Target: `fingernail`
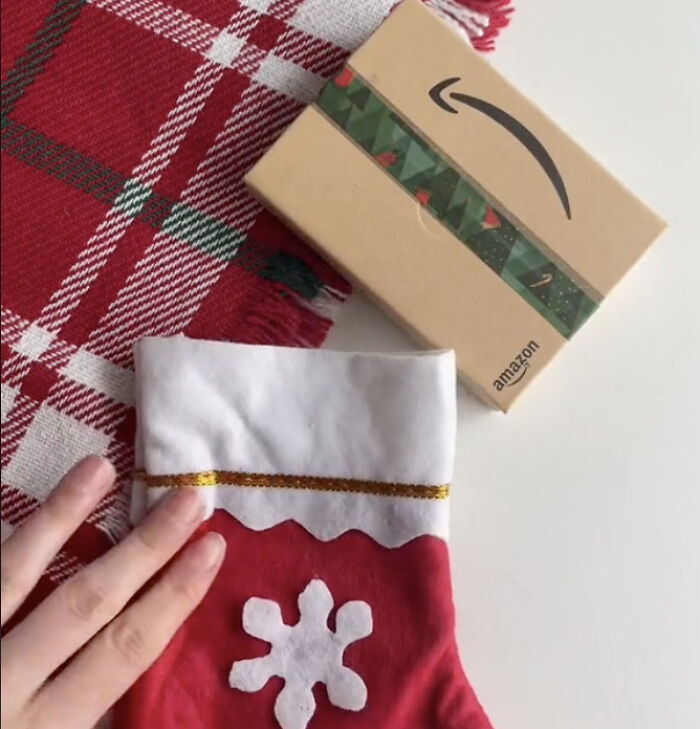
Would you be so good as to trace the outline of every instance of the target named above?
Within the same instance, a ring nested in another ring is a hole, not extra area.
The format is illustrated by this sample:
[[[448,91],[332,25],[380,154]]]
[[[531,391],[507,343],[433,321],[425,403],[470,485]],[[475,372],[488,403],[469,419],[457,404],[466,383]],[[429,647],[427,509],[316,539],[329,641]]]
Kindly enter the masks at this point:
[[[67,475],[73,488],[82,493],[93,493],[97,490],[101,491],[105,491],[109,489],[113,483],[116,477],[115,469],[109,460],[99,455],[89,455],[75,465]]]
[[[204,505],[202,500],[196,489],[184,487],[185,488],[179,488],[168,498],[168,505],[174,518],[184,522],[192,522],[200,519],[203,513]]]
[[[207,534],[194,544],[190,550],[190,557],[196,565],[201,571],[208,571],[215,568],[221,561],[224,555],[226,547],[226,543],[224,539],[220,534],[211,532]]]

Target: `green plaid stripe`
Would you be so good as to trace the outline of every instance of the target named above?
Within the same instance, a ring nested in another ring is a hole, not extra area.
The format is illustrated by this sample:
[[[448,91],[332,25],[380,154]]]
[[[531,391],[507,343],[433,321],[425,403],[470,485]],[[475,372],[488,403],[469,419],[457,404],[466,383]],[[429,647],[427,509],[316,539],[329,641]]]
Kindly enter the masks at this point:
[[[2,82],[1,89],[1,111],[3,116],[11,113],[26,90],[43,71],[46,65],[78,17],[87,0],[57,0],[51,12],[47,17],[42,27],[37,30],[33,40],[27,47],[24,54],[20,57]]]
[[[570,337],[598,306],[564,271],[510,222],[502,211],[492,209],[482,195],[455,166],[429,145],[396,111],[392,109],[349,69],[345,69],[341,74],[327,83],[317,101],[319,109],[357,144],[403,188],[428,210],[458,239],[565,337]]]
[[[284,284],[306,300],[312,300],[323,287],[323,283],[302,259],[262,243],[191,206],[170,200],[138,182],[115,171],[100,162],[64,145],[38,131],[4,116],[2,122],[2,151],[41,171],[62,181],[156,230],[162,230],[171,236],[221,261],[231,262],[267,280]]]

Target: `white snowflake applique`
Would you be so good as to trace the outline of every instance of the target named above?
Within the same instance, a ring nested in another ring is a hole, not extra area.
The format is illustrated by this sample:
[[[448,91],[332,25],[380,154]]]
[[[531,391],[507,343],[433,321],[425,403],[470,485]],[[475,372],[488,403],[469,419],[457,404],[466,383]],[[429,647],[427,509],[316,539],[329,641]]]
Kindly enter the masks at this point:
[[[233,662],[229,678],[229,686],[248,692],[259,691],[273,675],[283,678],[285,683],[275,702],[274,712],[281,729],[305,729],[315,711],[316,706],[312,688],[318,681],[325,683],[330,704],[343,709],[359,712],[366,705],[367,689],[361,677],[342,663],[343,653],[348,645],[371,634],[373,627],[371,607],[362,600],[348,601],[337,610],[335,632],[329,630],[327,620],[335,601],[322,579],[312,579],[298,598],[300,618],[296,625],[290,626],[283,622],[279,604],[271,600],[253,597],[244,604],[242,622],[245,633],[271,643],[271,651],[263,657]]]

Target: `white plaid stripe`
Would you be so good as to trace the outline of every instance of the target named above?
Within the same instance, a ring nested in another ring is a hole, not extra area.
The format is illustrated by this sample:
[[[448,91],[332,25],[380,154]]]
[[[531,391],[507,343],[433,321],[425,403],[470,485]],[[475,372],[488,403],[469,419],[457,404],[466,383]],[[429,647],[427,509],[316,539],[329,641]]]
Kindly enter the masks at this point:
[[[35,324],[31,324],[23,333],[19,340],[14,346],[15,351],[27,358],[33,361],[39,360],[47,349],[48,350],[54,337],[53,333]]]
[[[15,527],[22,523],[35,509],[37,505],[37,501],[23,490],[7,487],[3,482],[2,489],[2,507],[3,511],[2,516],[3,521],[6,525],[6,529]]]
[[[42,502],[50,490],[76,461],[92,453],[106,453],[110,440],[107,434],[75,419],[46,404],[42,404],[34,416],[11,461],[3,470],[3,482],[20,488],[27,494]],[[44,454],[38,459],[37,454]]]
[[[32,323],[3,306],[0,312],[0,324],[2,331],[2,338],[4,343],[8,345],[14,344]]]
[[[3,342],[12,350],[12,355],[2,363],[2,377],[3,385],[16,390],[28,372],[33,361],[41,361],[44,365],[58,371],[70,358],[72,354],[76,351],[77,347],[61,340],[54,335],[49,346],[40,353],[35,352],[33,357],[27,354],[25,337],[31,331],[38,328],[36,324],[24,319],[3,306],[2,311],[2,327],[1,334]],[[6,410],[3,404],[2,422],[3,425],[11,407]]]
[[[98,391],[94,388],[65,378],[59,387],[53,389],[44,402],[74,419],[106,434],[111,435],[126,412],[127,406]]]
[[[6,416],[13,406],[16,398],[19,392],[17,388],[9,385],[4,382],[0,384],[1,399],[0,400],[1,422],[4,423]]]
[[[120,403],[127,405],[133,405],[133,371],[120,367],[88,351],[80,349],[72,356],[63,370],[63,375],[78,383],[91,388],[98,392],[111,398]]]
[[[132,22],[145,29],[179,44],[183,47],[203,55],[208,51],[220,31],[220,29],[185,12],[157,0],[88,0],[95,6]]]
[[[1,463],[3,471],[3,478],[5,478],[4,470],[9,464],[22,440],[26,430],[30,424],[38,408],[38,404],[32,399],[21,393],[16,393],[13,399],[12,406],[9,408],[3,424],[1,444]]]
[[[338,69],[347,55],[346,51],[326,42],[321,42],[316,38],[305,33],[290,25],[280,38],[275,50],[278,57],[297,64],[324,77],[328,77],[333,72]]]
[[[346,2],[348,0],[306,0],[291,20],[293,26],[311,36],[322,38],[347,51],[353,50],[368,37],[389,12],[397,0],[365,0],[361,3]]]
[[[252,8],[245,8],[236,15],[233,22],[225,29],[219,29],[157,0],[89,0],[97,7],[102,8],[168,39],[182,47],[200,54],[212,62],[224,68],[234,68],[247,75],[253,74],[264,59],[278,58],[275,54],[252,46],[246,46],[246,38],[264,13]],[[278,81],[279,74],[272,74],[273,88],[284,92],[299,100],[307,102],[312,96],[307,89],[319,89],[324,77],[306,69],[301,64],[305,54],[298,52],[291,58],[279,57],[277,67],[287,62],[298,66],[297,72],[287,71],[286,75],[296,79],[307,78],[304,84],[297,83],[286,85]],[[275,3],[266,10],[280,19],[289,15],[301,0],[291,0],[286,4]],[[200,28],[208,43],[192,44],[190,30],[186,33],[174,32],[179,16],[187,29]],[[304,44],[311,50],[320,42],[306,35]],[[282,46],[284,50],[288,49],[290,42],[289,37]],[[331,55],[326,44],[322,44],[322,51]],[[264,75],[259,81],[267,82]]]

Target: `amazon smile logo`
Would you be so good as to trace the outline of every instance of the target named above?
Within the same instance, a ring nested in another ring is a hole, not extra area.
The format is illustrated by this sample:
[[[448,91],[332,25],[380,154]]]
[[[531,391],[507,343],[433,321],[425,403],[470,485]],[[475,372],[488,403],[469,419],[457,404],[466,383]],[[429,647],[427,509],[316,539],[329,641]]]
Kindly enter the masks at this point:
[[[571,219],[571,211],[567,191],[562,177],[554,161],[544,146],[530,130],[514,117],[502,109],[482,99],[455,91],[447,91],[462,79],[458,77],[451,77],[439,82],[432,87],[429,92],[430,97],[436,105],[448,113],[457,114],[459,109],[455,108],[454,102],[472,108],[488,117],[512,135],[524,146],[537,162],[547,176],[558,196],[568,219]]]
[[[500,374],[494,381],[493,385],[497,391],[501,391],[506,387],[512,387],[519,383],[526,375],[530,368],[530,360],[540,347],[535,340],[531,340]]]

